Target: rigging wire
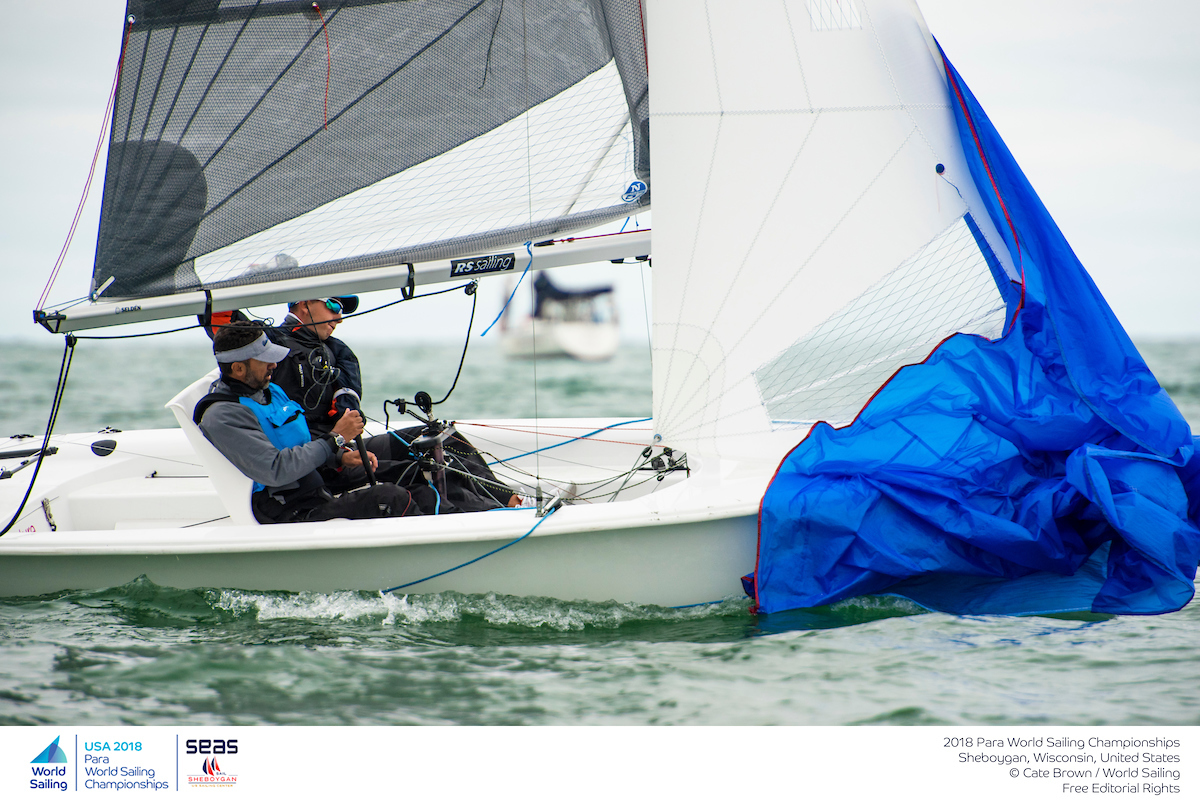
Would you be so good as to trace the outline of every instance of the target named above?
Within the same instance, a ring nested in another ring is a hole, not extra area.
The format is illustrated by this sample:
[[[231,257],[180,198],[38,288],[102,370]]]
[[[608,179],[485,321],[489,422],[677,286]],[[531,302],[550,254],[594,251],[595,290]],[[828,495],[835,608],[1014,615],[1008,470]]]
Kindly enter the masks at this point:
[[[201,323],[195,324],[165,331],[158,331],[134,334],[99,336],[78,335],[74,338],[82,340],[114,340],[138,338],[169,334],[204,327]]]
[[[641,293],[643,302],[644,318],[646,328],[648,351],[653,362],[653,348],[651,332],[650,315],[649,307],[647,297],[645,277],[648,262],[641,264],[639,268],[639,274],[641,281]]]
[[[525,113],[526,145],[526,189],[528,209],[527,225],[532,229],[533,223],[533,177],[532,152],[531,115]],[[529,62],[528,12],[524,0],[522,4],[522,54],[525,97],[525,108],[531,108],[531,86]],[[537,351],[537,332],[536,315],[531,315],[531,333],[533,345],[533,385],[534,417],[535,421],[540,420],[538,400]],[[535,440],[535,471],[538,475],[537,486],[537,504],[540,512],[542,503],[540,473],[540,445],[539,426],[535,426],[534,436]],[[532,280],[530,286],[531,307],[536,311],[536,296]],[[533,263],[531,242],[526,245],[530,258],[526,273]]]
[[[99,157],[115,104],[115,100],[130,30],[134,24],[131,16],[127,21],[117,66],[100,128],[100,133],[79,203],[64,243],[48,281],[39,298],[36,308],[42,309],[65,261],[89,194]]]
[[[468,283],[430,292],[390,302],[371,309],[342,316],[343,320],[361,316],[385,309],[403,302],[467,289],[478,282],[474,280]],[[79,340],[115,340],[147,337],[170,334],[205,327],[200,323],[167,330],[132,334],[102,336],[86,335],[72,335]],[[300,323],[298,327],[314,327],[322,323]],[[273,321],[270,317],[258,320],[273,327]],[[475,294],[472,290],[469,294]],[[474,313],[473,307],[472,318]]]
[[[6,534],[17,522],[31,494],[43,461],[45,457],[47,448],[61,404],[65,389],[76,342],[76,338],[68,334],[65,338],[65,348],[59,374],[47,427],[30,482],[25,494],[9,522],[0,532],[0,536]]]
[[[543,451],[567,445],[573,442],[591,438],[596,434],[618,427],[630,424],[649,421],[653,418],[643,418],[613,424],[596,429],[584,435],[566,435],[547,432],[549,436],[562,437],[565,441],[502,459],[488,463],[490,466],[507,462]],[[522,431],[519,429],[515,429],[483,423],[464,423],[461,425],[470,425],[488,428],[494,428],[502,430]],[[613,444],[630,445],[642,448],[642,444],[622,441],[596,439],[595,441],[608,442]],[[535,439],[539,432],[538,426],[534,428]]]
[[[590,501],[618,494],[622,489],[610,493],[599,493],[601,489],[619,480],[627,478],[646,468],[650,460],[641,456],[631,469],[590,481],[576,480],[570,483],[580,486],[594,488],[575,495],[574,500]],[[513,474],[507,478],[531,489],[536,489],[537,475],[507,463],[523,456],[532,455],[532,451],[527,452],[501,460],[492,453],[477,448],[478,455],[492,460],[484,462],[489,466],[504,463],[506,468]],[[488,486],[512,492],[512,487],[500,480],[490,480],[469,471],[459,454],[448,447],[446,451],[462,468],[456,468],[447,463],[445,469],[474,481],[497,502],[503,503],[488,490]],[[546,450],[586,439],[597,433],[629,423],[642,422],[646,419],[611,425],[580,436],[554,434],[554,436],[565,436],[570,440],[541,449]],[[385,420],[384,424],[388,432],[406,447],[410,444],[399,435],[400,430],[391,428],[389,422]],[[593,441],[632,446],[641,449],[645,443],[638,443],[592,438]],[[405,469],[396,483],[404,485],[411,471],[418,469],[419,465],[415,462]],[[479,423],[455,423],[455,425],[472,425],[511,431],[522,431],[518,429]],[[657,478],[653,476],[641,481],[626,485],[623,489],[632,489]],[[520,476],[528,477],[532,482],[525,481]]]

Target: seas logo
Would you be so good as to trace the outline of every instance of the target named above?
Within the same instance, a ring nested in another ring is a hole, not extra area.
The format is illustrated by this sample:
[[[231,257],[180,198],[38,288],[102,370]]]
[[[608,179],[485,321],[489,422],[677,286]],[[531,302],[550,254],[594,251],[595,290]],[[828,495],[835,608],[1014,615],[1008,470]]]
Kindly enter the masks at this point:
[[[57,789],[64,792],[68,789],[65,765],[68,761],[67,755],[59,745],[59,737],[56,737],[41,753],[31,760],[33,777],[30,782],[30,789]],[[59,767],[48,767],[56,763]]]

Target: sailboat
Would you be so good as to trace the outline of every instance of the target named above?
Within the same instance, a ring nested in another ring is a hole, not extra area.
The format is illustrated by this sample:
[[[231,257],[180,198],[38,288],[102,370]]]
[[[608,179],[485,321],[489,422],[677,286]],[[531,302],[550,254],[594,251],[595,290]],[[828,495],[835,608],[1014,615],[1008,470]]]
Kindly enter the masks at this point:
[[[540,359],[566,357],[580,361],[593,362],[607,361],[615,354],[620,342],[620,331],[615,306],[612,299],[613,288],[611,284],[580,290],[566,290],[559,287],[544,273],[539,273],[533,283],[535,298],[532,313],[514,323],[509,322],[509,305],[505,306],[500,317],[502,346],[507,357],[523,359]]]
[[[654,256],[652,419],[455,421],[507,482],[544,496],[537,508],[394,520],[255,525],[249,509],[250,482],[218,454],[190,421],[213,376],[201,376],[171,401],[179,429],[61,436],[0,458],[37,463],[32,491],[4,482],[0,502],[16,519],[0,542],[0,595],[117,585],[143,575],[164,586],[328,591],[489,592],[682,606],[750,594],[761,613],[892,591],[945,611],[1019,613],[1076,610],[1163,613],[1190,601],[1199,545],[1200,471],[1190,430],[1141,359],[910,0],[786,0],[779,2],[575,0],[311,3],[136,0],[129,7],[90,297],[82,306],[43,305],[34,316],[51,333],[209,313],[298,299],[469,282],[584,263]],[[586,231],[652,206],[654,231],[585,237]]]

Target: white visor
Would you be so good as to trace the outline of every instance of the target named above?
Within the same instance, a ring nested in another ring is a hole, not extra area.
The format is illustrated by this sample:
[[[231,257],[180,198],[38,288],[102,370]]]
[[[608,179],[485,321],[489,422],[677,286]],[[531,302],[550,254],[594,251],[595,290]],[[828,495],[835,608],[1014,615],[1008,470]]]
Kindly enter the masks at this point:
[[[263,333],[258,339],[251,343],[236,349],[227,351],[215,352],[215,356],[218,363],[231,363],[254,359],[262,362],[273,363],[278,363],[291,352],[288,348],[271,342]]]

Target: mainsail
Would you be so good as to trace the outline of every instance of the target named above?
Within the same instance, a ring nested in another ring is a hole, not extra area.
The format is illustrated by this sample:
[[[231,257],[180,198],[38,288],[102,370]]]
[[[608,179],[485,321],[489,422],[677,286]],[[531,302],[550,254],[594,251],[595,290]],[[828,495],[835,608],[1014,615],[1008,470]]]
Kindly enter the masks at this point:
[[[623,199],[631,182],[649,188],[648,94],[640,5],[629,0],[440,0],[433,2],[246,0],[131,0],[110,140],[92,292],[108,298],[143,298],[280,279],[276,264],[293,265],[283,277],[322,275],[463,255],[604,223],[649,203],[648,191]]]

